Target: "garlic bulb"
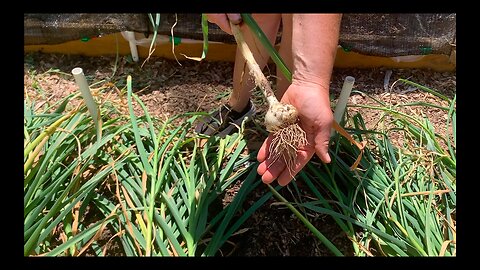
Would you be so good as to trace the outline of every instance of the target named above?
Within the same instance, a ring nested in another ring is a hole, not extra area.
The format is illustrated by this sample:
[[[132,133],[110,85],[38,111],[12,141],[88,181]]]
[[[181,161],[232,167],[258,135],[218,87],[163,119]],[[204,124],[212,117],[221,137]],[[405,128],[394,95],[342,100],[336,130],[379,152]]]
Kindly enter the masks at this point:
[[[265,116],[265,124],[267,131],[271,132],[275,132],[279,130],[288,126],[296,123],[298,118],[298,113],[296,109],[293,105],[279,102],[273,97],[269,97],[269,108]]]

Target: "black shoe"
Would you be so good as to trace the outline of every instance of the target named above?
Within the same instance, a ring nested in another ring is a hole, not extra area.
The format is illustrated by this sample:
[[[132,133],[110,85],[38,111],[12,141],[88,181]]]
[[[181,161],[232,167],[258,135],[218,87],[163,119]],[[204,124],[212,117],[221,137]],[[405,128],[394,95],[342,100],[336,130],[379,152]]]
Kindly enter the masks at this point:
[[[249,118],[255,114],[256,110],[252,102],[249,100],[247,107],[241,112],[237,112],[231,109],[231,107],[227,105],[222,105],[220,109],[213,112],[211,115],[200,120],[195,129],[196,132],[200,134],[210,135],[219,135],[220,137],[224,137],[228,134],[231,134],[235,128],[240,126],[243,121],[246,117],[250,117]]]

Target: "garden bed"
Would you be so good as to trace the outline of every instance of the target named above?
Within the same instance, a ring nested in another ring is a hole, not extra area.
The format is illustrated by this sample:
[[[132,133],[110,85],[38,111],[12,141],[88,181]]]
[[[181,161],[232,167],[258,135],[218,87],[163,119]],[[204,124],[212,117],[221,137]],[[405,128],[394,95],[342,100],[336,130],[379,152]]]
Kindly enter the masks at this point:
[[[127,76],[132,76],[134,91],[146,105],[152,117],[166,119],[181,113],[202,111],[209,112],[227,101],[232,88],[233,62],[206,62],[184,61],[180,64],[176,61],[157,58],[151,58],[142,68],[140,63],[134,63],[127,57],[89,57],[33,53],[24,56],[24,95],[35,101],[39,107],[44,103],[53,103],[78,90],[70,71],[77,66],[82,68],[90,84],[104,80],[114,82],[107,91],[111,99],[123,102],[117,85],[125,85]],[[291,211],[272,197],[245,222],[242,227],[221,249],[219,255],[230,256],[331,256],[331,252],[313,235]],[[387,104],[394,105],[423,101],[447,108],[445,100],[407,84],[395,81],[401,78],[406,79],[435,90],[452,99],[456,91],[456,73],[413,69],[409,70],[391,70],[391,78],[385,82],[387,69],[334,69],[331,87],[333,106],[338,98],[345,76],[353,76],[356,80],[353,88]],[[324,213],[309,217],[310,222],[341,250],[344,255],[354,255],[352,243],[331,217]],[[258,109],[257,117],[246,126],[245,138],[248,142],[247,151],[254,152],[259,148],[266,136],[262,129],[266,106],[260,95],[254,95],[253,100]],[[410,106],[398,109],[410,115],[427,115],[436,132],[445,136],[446,111],[433,107]],[[368,128],[375,129],[380,117],[378,110],[352,106],[348,109],[350,114],[360,112]],[[262,183],[246,198],[245,209],[270,190]],[[353,93],[349,100],[349,105],[373,105],[373,100],[359,93]],[[222,204],[226,205],[232,201],[241,182],[228,189],[223,198]],[[106,255],[123,255],[118,243],[111,241]],[[294,199],[292,188],[283,188],[280,193],[290,201]],[[402,134],[392,134],[392,143],[401,146],[403,141]],[[105,243],[113,234],[107,229],[98,242]],[[267,76],[275,76],[275,65],[271,65],[264,71]],[[302,190],[304,183],[297,181],[302,196],[312,196],[306,190]],[[128,108],[126,103],[124,113],[128,114]],[[95,253],[86,251],[87,256]],[[135,111],[141,111],[138,106]],[[439,142],[445,147],[445,143]]]

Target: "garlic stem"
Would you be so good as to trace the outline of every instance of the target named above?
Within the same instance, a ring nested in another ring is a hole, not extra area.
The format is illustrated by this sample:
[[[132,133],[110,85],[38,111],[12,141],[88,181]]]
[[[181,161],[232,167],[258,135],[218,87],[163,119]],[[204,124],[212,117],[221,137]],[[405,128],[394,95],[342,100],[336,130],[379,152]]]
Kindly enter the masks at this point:
[[[247,65],[250,71],[250,74],[254,77],[255,83],[262,91],[267,100],[269,107],[279,102],[276,97],[268,81],[264,75],[262,71],[258,65],[252,53],[244,39],[239,26],[234,24],[230,23],[231,28],[237,43],[239,49],[247,63]]]

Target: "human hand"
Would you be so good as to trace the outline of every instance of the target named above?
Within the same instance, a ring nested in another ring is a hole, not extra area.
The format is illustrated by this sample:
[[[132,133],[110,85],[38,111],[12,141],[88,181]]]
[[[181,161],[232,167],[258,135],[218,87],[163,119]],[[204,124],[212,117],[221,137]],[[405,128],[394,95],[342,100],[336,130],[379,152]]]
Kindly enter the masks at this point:
[[[206,14],[207,18],[209,22],[217,24],[222,30],[231,35],[233,35],[232,30],[231,32],[230,23],[228,22],[232,22],[234,24],[239,24],[242,22],[242,18],[240,14],[234,13],[236,14]]]
[[[304,146],[300,146],[298,150],[294,168],[291,173],[287,168],[285,163],[280,159],[274,162],[269,156],[269,146],[272,140],[272,135],[271,133],[261,147],[257,155],[257,159],[260,163],[256,171],[262,176],[262,181],[267,184],[272,183],[276,178],[280,185],[284,186],[288,184],[292,179],[308,162],[312,157],[315,152],[323,162],[328,163],[331,161],[328,150],[331,129],[333,121],[333,116],[330,104],[328,90],[322,89],[317,85],[307,85],[291,84],[281,99],[282,102],[291,104],[298,110],[299,116],[299,125],[305,131],[308,144]]]

